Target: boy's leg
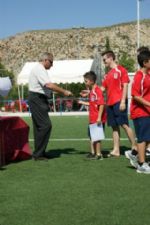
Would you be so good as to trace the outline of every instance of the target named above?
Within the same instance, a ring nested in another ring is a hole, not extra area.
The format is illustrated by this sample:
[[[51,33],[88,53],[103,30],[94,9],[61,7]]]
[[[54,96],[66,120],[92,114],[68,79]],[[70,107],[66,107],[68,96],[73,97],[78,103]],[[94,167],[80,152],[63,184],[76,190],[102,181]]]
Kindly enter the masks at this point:
[[[150,174],[150,169],[149,164],[145,162],[145,156],[146,142],[142,142],[137,144],[138,150],[138,155],[139,161],[138,166],[136,171],[139,173]]]
[[[150,151],[150,142],[147,142],[146,147],[146,149]]]
[[[146,156],[150,156],[150,142],[147,142],[146,145]]]
[[[120,154],[120,131],[119,126],[115,127],[112,127],[113,131],[113,135],[112,133],[113,137],[113,150],[111,152],[112,156],[113,155],[119,156]]]
[[[137,150],[137,146],[135,140],[135,136],[133,131],[127,124],[123,124],[122,126],[124,129],[128,137],[131,144],[131,149],[134,150],[132,149]]]
[[[95,147],[93,142],[92,141],[90,142],[91,146],[91,154],[94,155],[95,155]]]
[[[119,127],[118,122],[116,119],[116,113],[117,115],[118,113],[119,107],[119,103],[116,104],[111,106],[108,106],[107,109],[107,120],[108,126],[111,126],[113,131],[112,133],[113,141],[113,149],[108,156],[119,156],[120,154],[120,131]],[[116,112],[117,110],[117,113]]]
[[[101,152],[101,141],[96,141],[98,142],[94,142],[96,154],[98,156],[102,155]]]
[[[95,157],[95,149],[94,144],[90,139],[90,152],[88,153],[86,157],[89,159],[91,159]]]
[[[150,136],[150,118],[148,117],[143,117],[135,119],[133,121],[135,129],[136,135],[138,141],[137,145],[138,155],[138,159],[134,160],[130,160],[130,163],[134,162],[133,165],[136,169],[137,167],[137,172],[140,173],[150,174],[150,169],[149,165],[145,162],[145,156],[146,144],[149,140]]]
[[[90,130],[89,129],[89,125],[88,127],[88,135],[90,139],[90,152],[87,156],[87,158],[93,158],[95,155],[95,151],[94,144],[91,140]]]
[[[97,141],[93,143],[94,149],[95,149],[95,153],[96,153],[94,158],[91,158],[97,160],[102,160],[103,158],[101,151],[101,141]]]
[[[138,150],[138,157],[139,163],[144,163],[145,161],[145,156],[146,142],[142,142],[137,144]]]

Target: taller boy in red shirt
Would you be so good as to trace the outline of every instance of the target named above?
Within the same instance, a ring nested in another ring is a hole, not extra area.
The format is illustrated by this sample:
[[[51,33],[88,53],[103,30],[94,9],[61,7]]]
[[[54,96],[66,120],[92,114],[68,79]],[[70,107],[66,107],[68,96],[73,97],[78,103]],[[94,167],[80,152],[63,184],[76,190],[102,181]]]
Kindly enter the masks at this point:
[[[131,164],[133,164],[131,165],[135,167],[137,166],[137,156],[138,152],[134,150],[133,151],[129,150],[125,152],[125,154],[126,158],[127,158],[129,159]],[[149,48],[146,46],[142,46],[138,48],[137,51],[137,56],[144,51],[149,51]],[[147,142],[146,151],[146,156],[150,156],[150,142]],[[137,59],[138,61],[138,56]],[[150,74],[150,69],[149,72]],[[135,162],[136,162],[136,164],[134,163]]]
[[[107,97],[107,116],[108,126],[111,126],[113,131],[113,145],[114,143],[113,149],[110,153],[109,156],[120,156],[120,126],[123,127],[131,143],[132,149],[136,149],[137,148],[133,131],[132,130],[129,126],[127,108],[128,110],[127,103],[127,96],[129,79],[128,74],[125,68],[120,65],[118,65],[115,61],[115,55],[113,51],[107,51],[103,53],[102,52],[103,61],[106,67],[110,69],[108,73],[104,76],[104,79],[102,83],[102,88],[101,86],[102,91],[106,91]]]
[[[138,62],[140,66],[140,68],[136,73],[133,80],[131,92],[132,96],[132,100],[130,109],[131,113],[131,117],[133,120],[136,134],[137,138],[138,156],[137,161],[135,157],[132,161],[130,158],[130,161],[133,166],[137,168],[137,172],[140,173],[150,174],[150,169],[149,165],[145,162],[145,156],[146,144],[150,142],[150,51],[146,50],[148,51],[142,51],[138,56]]]

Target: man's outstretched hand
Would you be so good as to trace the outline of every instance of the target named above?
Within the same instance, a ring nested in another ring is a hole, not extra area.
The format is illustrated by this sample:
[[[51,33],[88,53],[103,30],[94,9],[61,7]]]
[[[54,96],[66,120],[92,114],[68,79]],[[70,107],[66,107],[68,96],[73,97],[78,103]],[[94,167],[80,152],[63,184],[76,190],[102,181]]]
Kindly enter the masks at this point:
[[[64,95],[67,96],[73,96],[73,93],[71,91],[65,90]]]

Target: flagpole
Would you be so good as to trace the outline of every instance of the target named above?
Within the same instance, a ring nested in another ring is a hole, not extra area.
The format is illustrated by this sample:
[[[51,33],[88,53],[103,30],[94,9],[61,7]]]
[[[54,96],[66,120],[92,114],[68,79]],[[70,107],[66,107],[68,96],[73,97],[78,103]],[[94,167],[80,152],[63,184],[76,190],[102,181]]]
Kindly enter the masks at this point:
[[[140,46],[140,0],[137,0],[137,50]]]

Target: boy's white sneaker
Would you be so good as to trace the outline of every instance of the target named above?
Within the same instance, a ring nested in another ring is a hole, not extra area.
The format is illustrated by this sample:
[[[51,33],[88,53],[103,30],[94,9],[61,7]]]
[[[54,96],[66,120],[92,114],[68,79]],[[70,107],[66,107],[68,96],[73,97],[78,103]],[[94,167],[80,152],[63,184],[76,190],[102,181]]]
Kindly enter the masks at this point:
[[[132,155],[132,150],[127,150],[129,151],[125,151],[125,155],[127,159],[131,159],[130,158]]]
[[[130,163],[133,167],[137,169],[138,167],[138,162],[137,158],[133,159],[130,159]]]
[[[125,152],[125,154],[126,158],[130,160],[130,164],[135,168],[139,167],[138,166],[138,159],[136,154],[136,156],[132,154],[132,150],[129,150]]]
[[[128,159],[130,159],[130,154],[133,152],[130,150],[126,151],[125,152],[125,157]]]
[[[142,166],[138,165],[137,170],[136,169],[137,173],[139,173],[150,174],[150,167],[147,163],[143,163],[143,165]]]

